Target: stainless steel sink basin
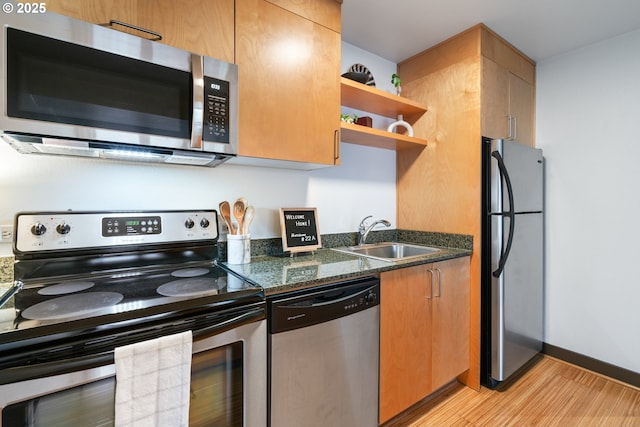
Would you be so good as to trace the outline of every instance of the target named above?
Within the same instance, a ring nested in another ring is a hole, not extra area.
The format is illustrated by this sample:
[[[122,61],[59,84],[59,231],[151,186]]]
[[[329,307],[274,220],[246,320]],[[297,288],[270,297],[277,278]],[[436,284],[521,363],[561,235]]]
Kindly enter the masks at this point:
[[[419,245],[393,242],[385,242],[374,244],[367,244],[360,246],[340,247],[332,249],[337,251],[367,257],[387,261],[399,261],[431,254],[440,251],[441,249]]]

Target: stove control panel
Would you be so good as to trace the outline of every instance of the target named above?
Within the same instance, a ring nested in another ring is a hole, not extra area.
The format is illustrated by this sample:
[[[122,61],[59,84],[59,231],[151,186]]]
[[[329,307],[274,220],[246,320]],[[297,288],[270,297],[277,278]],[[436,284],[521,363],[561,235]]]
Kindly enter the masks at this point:
[[[61,212],[17,213],[14,240],[14,253],[31,253],[90,248],[112,248],[116,246],[207,241],[218,239],[218,229],[217,210],[201,210],[200,211],[134,212]]]
[[[151,216],[149,215],[145,216],[117,217],[102,217],[102,237],[121,236],[134,236],[154,234],[161,234],[162,230],[162,218],[159,216]]]

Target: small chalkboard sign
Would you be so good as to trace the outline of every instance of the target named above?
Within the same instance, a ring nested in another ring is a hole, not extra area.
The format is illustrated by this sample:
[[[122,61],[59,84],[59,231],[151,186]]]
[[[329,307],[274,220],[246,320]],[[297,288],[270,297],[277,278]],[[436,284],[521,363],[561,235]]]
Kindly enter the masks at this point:
[[[284,251],[295,252],[312,251],[321,247],[321,241],[317,217],[317,208],[280,208],[280,220],[281,226],[283,247]]]

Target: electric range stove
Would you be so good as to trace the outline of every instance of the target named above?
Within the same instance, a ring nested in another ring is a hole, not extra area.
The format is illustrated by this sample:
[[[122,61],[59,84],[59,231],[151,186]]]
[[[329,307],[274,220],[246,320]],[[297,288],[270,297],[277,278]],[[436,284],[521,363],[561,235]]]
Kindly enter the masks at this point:
[[[218,219],[216,210],[193,211],[101,212],[33,212],[16,214],[14,245],[14,287],[3,299],[4,307],[0,307],[0,344],[6,349],[27,344],[36,344],[65,337],[85,335],[97,330],[120,329],[125,325],[182,317],[264,302],[264,291],[217,264]]]

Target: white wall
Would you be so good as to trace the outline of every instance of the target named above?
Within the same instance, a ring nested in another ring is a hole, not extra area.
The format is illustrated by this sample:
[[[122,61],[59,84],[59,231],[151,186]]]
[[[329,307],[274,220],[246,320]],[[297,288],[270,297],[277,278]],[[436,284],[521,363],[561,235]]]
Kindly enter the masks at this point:
[[[397,65],[372,54],[355,46],[342,42],[342,53],[341,74],[347,72],[352,65],[360,64],[366,67],[374,78],[376,88],[392,93],[396,93],[395,87],[391,83],[391,78],[392,74],[397,72]],[[342,107],[341,112],[344,114],[355,114],[359,117],[367,116],[372,117],[372,127],[386,130],[389,125],[397,119],[395,118],[388,118],[352,108]]]
[[[537,145],[543,149],[547,162],[546,227],[546,342],[579,353],[640,373],[640,276],[638,269],[640,250],[640,228],[637,221],[640,208],[640,140],[639,136],[640,102],[640,30],[540,62],[537,68]]]
[[[45,210],[206,209],[217,208],[219,202],[243,196],[257,208],[251,232],[253,238],[280,237],[278,211],[279,207],[317,207],[321,234],[355,231],[361,219],[367,215],[390,220],[395,228],[396,219],[395,166],[395,152],[341,143],[341,166],[308,171],[242,166],[224,164],[213,169],[194,167],[136,164],[84,159],[18,154],[4,142],[0,142],[0,224],[12,223],[14,214],[19,211]],[[395,70],[395,64],[346,44],[342,56],[343,72],[353,63],[363,63],[390,76]],[[0,256],[11,255],[11,246],[0,243]]]

